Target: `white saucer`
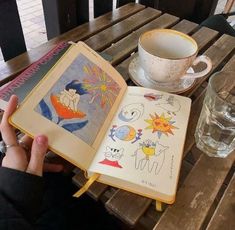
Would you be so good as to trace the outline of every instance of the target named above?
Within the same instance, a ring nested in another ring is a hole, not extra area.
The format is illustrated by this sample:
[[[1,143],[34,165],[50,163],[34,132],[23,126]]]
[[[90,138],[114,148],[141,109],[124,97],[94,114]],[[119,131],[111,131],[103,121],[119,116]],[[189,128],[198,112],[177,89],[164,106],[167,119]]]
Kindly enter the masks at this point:
[[[137,56],[130,62],[128,70],[129,70],[129,74],[131,79],[135,84],[148,88],[156,89],[162,91],[167,92],[180,94],[186,91],[194,85],[195,79],[182,79],[178,81],[174,82],[168,83],[157,82],[148,78],[145,74],[144,71],[140,65],[139,61],[139,57]],[[192,68],[191,68],[186,72],[190,73],[194,72]]]

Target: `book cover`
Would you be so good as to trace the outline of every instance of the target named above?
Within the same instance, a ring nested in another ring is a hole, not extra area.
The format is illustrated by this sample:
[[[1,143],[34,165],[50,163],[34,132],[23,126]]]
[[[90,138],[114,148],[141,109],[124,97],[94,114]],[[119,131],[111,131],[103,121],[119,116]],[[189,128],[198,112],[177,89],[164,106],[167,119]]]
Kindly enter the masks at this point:
[[[48,136],[50,149],[67,160],[88,173],[89,177],[94,178],[101,182],[167,203],[174,202],[181,163],[186,132],[190,110],[191,100],[188,98],[141,87],[128,87],[121,75],[103,58],[82,42],[72,45],[26,98],[13,115],[10,120],[13,125],[33,138],[39,132]]]
[[[66,51],[68,49],[69,45],[68,43],[62,42],[57,45],[49,52],[37,61],[31,65],[25,70],[10,82],[0,88],[0,99],[5,100],[3,101],[8,101],[11,95],[13,94],[17,95],[20,103],[22,102],[27,95],[38,83],[42,78],[51,68],[61,57]]]

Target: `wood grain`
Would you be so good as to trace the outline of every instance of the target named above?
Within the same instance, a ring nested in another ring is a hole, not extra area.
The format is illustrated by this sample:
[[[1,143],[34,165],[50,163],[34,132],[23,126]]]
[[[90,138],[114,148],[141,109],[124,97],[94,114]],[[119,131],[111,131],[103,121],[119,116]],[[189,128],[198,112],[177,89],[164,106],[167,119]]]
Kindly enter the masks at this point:
[[[164,213],[159,221],[156,225],[154,229],[158,230],[173,229],[199,229],[203,222],[221,186],[229,171],[232,166],[235,157],[235,153],[229,158],[224,159],[212,158],[208,157],[204,154],[202,154],[198,161],[189,174],[184,183],[178,192],[177,197],[175,204],[167,209]]]
[[[211,46],[204,52],[204,55],[208,56],[212,61],[213,65],[211,72],[205,76],[197,80],[195,85],[192,90],[189,90],[186,94],[186,95],[191,96],[203,82],[207,80],[213,72],[218,70],[222,68],[225,61],[232,57],[231,56],[231,55],[235,49],[235,37],[230,36],[225,34],[221,37]],[[199,63],[194,69],[196,72],[200,71],[205,68],[203,64]]]
[[[130,56],[133,52],[137,50],[138,41],[139,37],[143,32],[154,29],[159,28],[165,28],[170,27],[170,26],[175,24],[179,19],[177,17],[166,14],[165,14],[163,15],[162,15],[156,19],[148,23],[142,27],[136,30],[132,33],[122,39],[114,44],[110,47],[103,51],[104,53],[109,55],[112,56],[112,62],[111,60],[112,65],[115,65],[119,63],[126,58]]]
[[[99,51],[100,51],[105,48],[106,48],[113,43],[121,39],[132,32],[133,31],[139,28],[148,22],[159,16],[161,12],[151,8],[147,8],[142,11],[141,11],[114,25],[91,37],[84,42],[93,49]]]
[[[235,228],[235,202],[235,174],[234,174],[231,181],[230,182],[215,212],[207,228],[207,230],[221,230],[219,229],[234,230]]]
[[[121,219],[124,222],[131,226],[135,225],[138,220],[148,208],[152,201],[153,200],[122,190],[118,190],[106,203],[105,205],[108,210],[114,215]]]
[[[77,27],[76,28],[57,37],[43,44],[38,47],[20,55],[13,59],[5,63],[2,63],[0,67],[0,81],[4,80],[5,82],[10,80],[26,68],[31,64],[36,61],[48,52],[60,42],[84,40],[93,35],[107,28],[136,13],[144,9],[145,6],[138,4],[131,3],[117,9],[112,12],[108,13],[103,16],[101,16],[94,20]]]

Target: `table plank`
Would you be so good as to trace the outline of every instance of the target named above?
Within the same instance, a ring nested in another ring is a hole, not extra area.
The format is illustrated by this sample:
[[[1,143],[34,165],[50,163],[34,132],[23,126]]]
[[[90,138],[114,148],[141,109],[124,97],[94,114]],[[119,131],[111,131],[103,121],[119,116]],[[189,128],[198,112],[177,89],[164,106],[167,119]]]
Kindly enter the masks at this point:
[[[130,3],[104,15],[92,21],[77,27],[72,30],[65,33],[53,39],[48,42],[41,45],[40,46],[20,55],[13,59],[5,63],[1,64],[0,69],[0,80],[5,82],[11,80],[14,76],[18,74],[30,65],[48,52],[60,42],[74,41],[83,40],[105,29],[138,12],[144,9],[145,6],[138,4]]]
[[[185,19],[182,20],[182,21],[173,27],[172,28],[172,29],[177,30],[184,33],[189,34],[190,34],[194,31],[195,31],[198,26],[199,25],[195,23],[187,20]]]
[[[85,41],[86,44],[95,50],[100,51],[105,48],[106,48],[114,42],[115,42],[121,39],[136,29],[139,28],[148,22],[159,16],[161,12],[152,8],[147,8],[142,11],[141,11],[114,25],[91,37]]]
[[[229,61],[224,67],[223,70],[226,71],[235,71],[235,67],[234,69],[235,65],[235,55],[233,55],[233,56]]]
[[[140,196],[123,190],[117,190],[117,192],[107,201],[105,205],[108,211],[109,211],[114,215],[121,219],[124,222],[132,226],[136,224],[136,223],[143,214],[147,209],[151,203],[153,201],[152,200],[145,197]]]
[[[208,28],[207,27],[203,27],[191,36],[197,42],[200,52],[204,49],[205,49],[206,46],[210,45],[214,42],[215,38],[218,38],[219,32]]]
[[[225,34],[217,40],[213,45],[204,52],[204,56],[205,55],[211,58],[213,65],[211,72],[205,76],[201,78],[197,79],[195,86],[190,90],[186,93],[186,95],[191,96],[204,81],[206,81],[213,72],[219,70],[226,60],[228,60],[235,49],[235,37],[233,37]],[[204,69],[204,65],[200,63],[198,65],[193,68],[196,72],[200,71]]]
[[[112,56],[112,62],[111,60],[112,65],[116,65],[129,56],[135,51],[137,50],[138,41],[139,37],[143,32],[157,28],[166,28],[171,26],[175,24],[179,19],[178,17],[172,16],[168,14],[164,14],[162,15],[156,19],[148,23],[139,29],[135,30],[135,31],[119,41],[114,44],[110,47],[104,50],[103,53],[107,54],[111,56]]]
[[[223,159],[215,158],[210,158],[203,153],[196,164],[186,179],[183,185],[178,192],[176,201],[174,205],[168,208],[162,216],[160,220],[156,225],[154,229],[159,230],[164,229],[199,229],[205,218],[223,182],[232,166],[233,162],[235,158],[235,152],[228,158]]]
[[[234,230],[235,228],[235,220],[234,216],[235,212],[234,210],[235,206],[235,174],[234,174],[219,204],[209,224],[208,225],[207,230],[215,230],[224,229],[226,225],[226,229],[228,230]]]

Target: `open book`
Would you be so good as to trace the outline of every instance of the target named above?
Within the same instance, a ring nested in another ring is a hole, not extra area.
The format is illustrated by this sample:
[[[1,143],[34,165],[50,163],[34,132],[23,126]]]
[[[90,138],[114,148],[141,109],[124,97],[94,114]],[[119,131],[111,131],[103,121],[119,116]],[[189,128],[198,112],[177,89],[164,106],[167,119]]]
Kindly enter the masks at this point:
[[[105,60],[81,41],[71,46],[68,50],[45,76],[27,97],[12,116],[10,122],[22,131],[32,137],[39,133],[48,135],[50,149],[76,166],[87,172],[88,177],[95,177],[97,181],[117,187],[166,203],[174,203],[181,163],[191,103],[189,98],[184,97],[141,87],[128,87],[120,74]]]

